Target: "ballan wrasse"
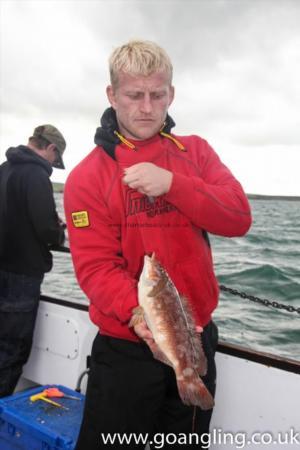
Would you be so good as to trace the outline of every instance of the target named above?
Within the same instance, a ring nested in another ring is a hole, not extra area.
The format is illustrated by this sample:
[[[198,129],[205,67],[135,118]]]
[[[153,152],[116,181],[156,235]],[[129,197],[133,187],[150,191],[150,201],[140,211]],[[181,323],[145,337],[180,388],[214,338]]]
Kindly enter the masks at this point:
[[[211,409],[214,404],[213,397],[207,389],[200,377],[205,375],[207,371],[207,362],[202,347],[200,336],[197,331],[191,308],[187,299],[180,295],[166,271],[153,254],[151,258],[145,254],[144,265],[138,284],[138,295],[139,305],[135,310],[129,326],[134,326],[142,320],[146,321],[148,327],[152,333],[156,345],[151,349],[155,358],[171,366],[175,372],[179,394],[184,404],[199,406],[203,409]]]

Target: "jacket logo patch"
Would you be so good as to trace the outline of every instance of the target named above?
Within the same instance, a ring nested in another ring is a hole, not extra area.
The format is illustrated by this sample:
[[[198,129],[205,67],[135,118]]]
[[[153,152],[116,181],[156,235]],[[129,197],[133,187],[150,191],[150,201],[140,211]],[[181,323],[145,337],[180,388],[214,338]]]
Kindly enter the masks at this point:
[[[79,212],[74,212],[72,213],[72,217],[73,225],[77,228],[87,227],[90,225],[88,213],[87,211],[77,211]]]
[[[152,217],[174,211],[178,209],[169,203],[162,197],[157,197],[154,202],[151,202],[147,196],[141,194],[134,190],[128,189],[126,193],[126,217],[131,216],[135,214],[146,213],[147,217]]]

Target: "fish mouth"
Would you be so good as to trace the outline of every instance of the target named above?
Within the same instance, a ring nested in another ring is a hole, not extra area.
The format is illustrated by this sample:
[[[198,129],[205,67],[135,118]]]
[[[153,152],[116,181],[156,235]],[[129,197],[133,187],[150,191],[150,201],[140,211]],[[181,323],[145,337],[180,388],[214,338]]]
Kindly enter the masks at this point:
[[[148,297],[154,297],[162,291],[165,287],[167,282],[167,278],[162,270],[160,263],[156,258],[154,251],[151,256],[145,255],[144,262],[144,281],[147,286],[152,288],[150,292],[148,293]]]
[[[144,258],[144,263],[141,275],[140,276],[140,282],[144,284],[146,286],[150,288],[151,287],[152,288],[156,283],[154,279],[153,281],[152,272],[153,272],[152,267],[151,257],[147,255],[145,255]]]
[[[158,281],[158,276],[156,268],[157,261],[155,255],[154,251],[151,256],[145,255],[145,262],[149,279],[153,281]]]
[[[148,283],[150,286],[150,284],[153,285],[153,281],[155,280],[155,273],[153,265],[153,260],[152,256],[145,255],[144,260],[145,279]]]
[[[154,253],[153,252],[151,256],[147,255],[144,256],[144,263],[143,274],[144,282],[149,286],[154,287],[159,281],[159,274],[157,266],[158,261],[157,260]]]

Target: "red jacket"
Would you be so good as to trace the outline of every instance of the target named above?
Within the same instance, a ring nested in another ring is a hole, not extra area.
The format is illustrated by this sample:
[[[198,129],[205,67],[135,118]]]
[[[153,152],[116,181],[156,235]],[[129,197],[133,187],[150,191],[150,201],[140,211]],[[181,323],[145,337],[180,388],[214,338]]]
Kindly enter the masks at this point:
[[[91,320],[98,326],[103,334],[131,340],[140,340],[128,325],[133,309],[137,304],[137,281],[142,268],[144,255],[154,252],[169,274],[179,291],[189,299],[193,307],[198,324],[204,327],[209,321],[218,301],[218,284],[214,274],[212,258],[206,232],[226,236],[240,236],[246,233],[251,223],[249,204],[241,186],[206,141],[197,136],[175,137],[187,150],[182,152],[170,138],[157,135],[146,141],[130,141],[136,145],[135,150],[122,143],[114,143],[113,154],[102,136],[103,147],[97,146],[69,175],[65,188],[65,207],[72,257],[79,284],[89,299]],[[139,162],[148,161],[171,171],[174,175],[170,191],[166,194],[156,198],[152,204],[147,197],[122,184],[123,169]]]

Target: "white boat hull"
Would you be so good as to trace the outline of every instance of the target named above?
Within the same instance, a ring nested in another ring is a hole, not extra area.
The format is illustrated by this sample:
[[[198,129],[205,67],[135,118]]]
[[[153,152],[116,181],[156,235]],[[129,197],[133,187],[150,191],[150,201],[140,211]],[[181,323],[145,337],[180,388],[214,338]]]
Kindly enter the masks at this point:
[[[271,449],[300,448],[300,414],[299,410],[300,388],[299,366],[295,363],[295,373],[283,370],[250,360],[245,357],[240,357],[224,354],[218,352],[216,358],[218,375],[217,382],[216,404],[213,414],[211,426],[211,450],[240,448]],[[24,369],[23,378],[18,387],[24,386],[24,382],[43,384],[60,384],[75,389],[80,375],[86,368],[86,359],[90,352],[92,342],[97,332],[97,328],[90,322],[87,311],[80,310],[66,302],[64,306],[46,301],[41,301],[40,305],[33,346],[30,358]],[[273,442],[281,440],[282,444]],[[272,437],[273,443],[269,442]]]

